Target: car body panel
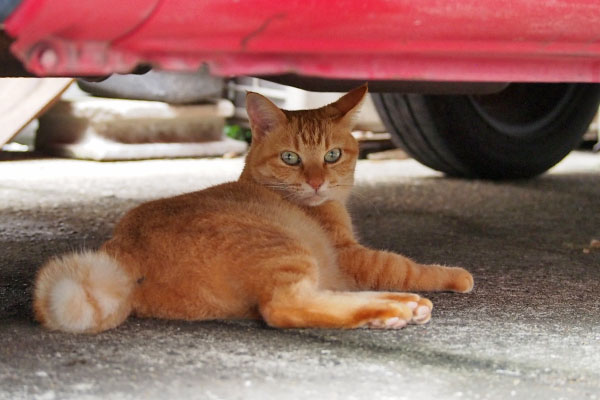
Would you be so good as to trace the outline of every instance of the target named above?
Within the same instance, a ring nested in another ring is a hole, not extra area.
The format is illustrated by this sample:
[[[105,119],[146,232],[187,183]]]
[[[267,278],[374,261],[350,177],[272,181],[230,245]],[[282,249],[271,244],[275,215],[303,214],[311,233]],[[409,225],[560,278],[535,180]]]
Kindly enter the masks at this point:
[[[600,82],[600,2],[596,0],[512,0],[508,2],[496,0],[376,0],[370,1],[276,0],[234,0],[188,1],[142,0],[120,1],[24,0],[5,22],[5,29],[15,40],[11,50],[36,75],[100,75],[116,72],[130,72],[137,64],[149,64],[167,70],[194,70],[206,62],[214,74],[225,76],[284,74],[288,73],[338,79],[507,82],[516,81],[547,82]]]

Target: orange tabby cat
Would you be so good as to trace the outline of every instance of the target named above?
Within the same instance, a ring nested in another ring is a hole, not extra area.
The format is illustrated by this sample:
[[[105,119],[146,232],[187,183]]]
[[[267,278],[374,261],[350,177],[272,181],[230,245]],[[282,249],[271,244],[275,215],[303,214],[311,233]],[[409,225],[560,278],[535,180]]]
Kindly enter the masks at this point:
[[[143,317],[196,320],[235,318],[262,318],[271,326],[284,328],[301,327],[339,328],[400,328],[409,323],[422,324],[430,319],[432,303],[418,295],[398,292],[407,290],[428,291],[445,290],[468,292],[473,288],[473,277],[465,269],[418,264],[398,254],[366,248],[357,243],[345,204],[351,188],[358,151],[357,143],[350,133],[352,121],[367,91],[366,85],[349,92],[334,103],[316,110],[294,111],[281,110],[263,96],[252,92],[247,94],[247,108],[254,140],[239,180],[192,193],[146,203],[130,211],[117,225],[113,237],[98,251],[67,255],[50,261],[39,272],[35,286],[34,305],[36,317],[46,328],[74,332],[97,332],[112,328],[123,322],[130,313]]]

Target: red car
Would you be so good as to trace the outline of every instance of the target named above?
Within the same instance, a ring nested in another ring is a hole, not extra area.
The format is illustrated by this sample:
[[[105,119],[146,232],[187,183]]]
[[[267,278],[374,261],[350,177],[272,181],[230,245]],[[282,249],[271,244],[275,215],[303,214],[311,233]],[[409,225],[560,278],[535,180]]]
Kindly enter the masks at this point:
[[[494,178],[522,178],[542,173],[561,159],[578,144],[598,108],[600,73],[600,3],[596,0],[511,1],[477,0],[376,0],[372,1],[274,0],[133,0],[129,1],[107,0],[1,0],[0,20],[12,43],[10,49],[28,71],[40,76],[103,76],[114,72],[127,73],[142,65],[171,70],[195,70],[207,64],[213,74],[224,76],[250,75],[317,91],[346,90],[368,80],[379,112],[395,140],[416,159],[433,168],[455,176]],[[0,74],[9,75],[0,64]]]

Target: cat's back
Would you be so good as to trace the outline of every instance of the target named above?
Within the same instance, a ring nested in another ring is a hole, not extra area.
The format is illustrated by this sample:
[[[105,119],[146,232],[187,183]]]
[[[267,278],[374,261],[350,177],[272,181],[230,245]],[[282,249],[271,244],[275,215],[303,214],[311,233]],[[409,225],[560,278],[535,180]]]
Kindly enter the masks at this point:
[[[115,230],[115,234],[142,234],[146,235],[154,231],[188,231],[192,229],[211,229],[216,233],[221,223],[222,230],[232,229],[232,225],[240,227],[251,228],[254,223],[262,226],[274,224],[286,226],[293,230],[296,227],[304,227],[309,224],[311,229],[319,229],[318,223],[310,218],[300,207],[282,199],[279,195],[259,185],[250,182],[236,181],[215,186],[199,191],[168,198],[160,199],[144,203],[128,212],[118,224]]]
[[[336,266],[334,248],[328,235],[319,222],[311,217],[300,207],[283,199],[274,192],[255,184],[237,181],[216,186],[204,190],[183,195],[144,203],[126,214],[116,227],[113,238],[104,244],[105,249],[129,266],[132,271],[161,271],[165,265],[181,268],[192,265],[199,270],[216,266],[228,265],[232,268],[243,268],[243,264],[252,263],[258,264],[267,257],[286,257],[293,254],[311,254],[319,265],[328,267],[322,271],[321,281],[332,287],[337,280],[329,269]]]

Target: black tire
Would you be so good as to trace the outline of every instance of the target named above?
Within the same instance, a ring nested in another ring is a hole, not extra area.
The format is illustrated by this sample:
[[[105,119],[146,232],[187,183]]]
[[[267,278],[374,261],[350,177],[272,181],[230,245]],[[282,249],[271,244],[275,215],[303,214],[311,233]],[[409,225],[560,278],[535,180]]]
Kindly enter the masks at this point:
[[[578,145],[597,111],[600,98],[600,84],[548,84],[517,83],[510,85],[500,93],[488,95],[430,95],[387,93],[373,94],[375,105],[394,142],[421,163],[452,176],[492,179],[528,178],[543,173],[557,163]]]

